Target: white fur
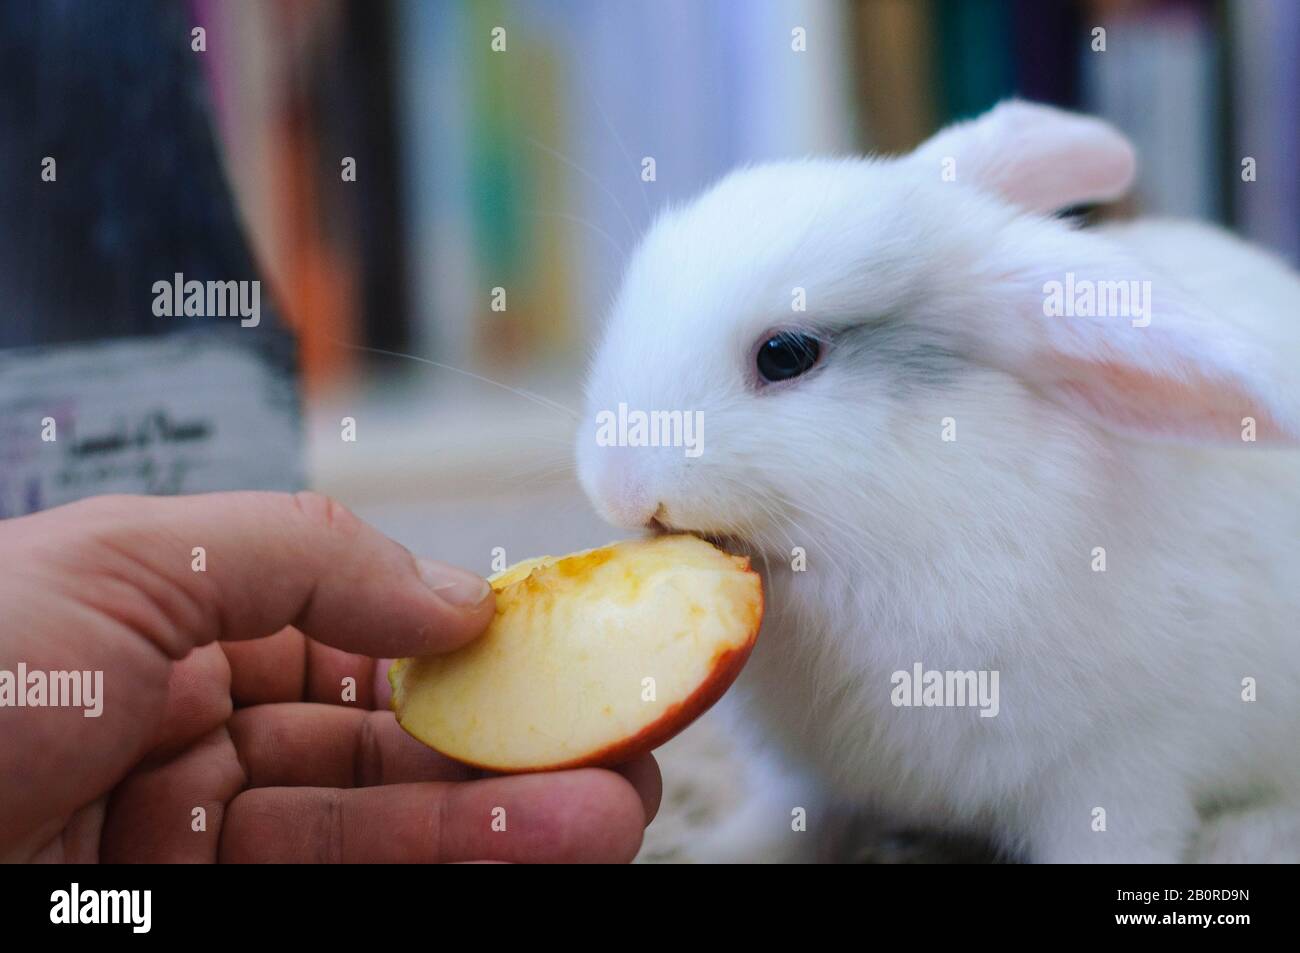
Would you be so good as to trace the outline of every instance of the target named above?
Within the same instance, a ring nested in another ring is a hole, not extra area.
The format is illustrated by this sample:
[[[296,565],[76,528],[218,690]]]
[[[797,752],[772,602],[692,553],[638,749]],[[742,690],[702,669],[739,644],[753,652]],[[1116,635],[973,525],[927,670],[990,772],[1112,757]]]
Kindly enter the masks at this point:
[[[1262,837],[1239,833],[1299,818],[1300,753],[1300,454],[1283,446],[1300,428],[1300,279],[1278,261],[1211,227],[1153,222],[1083,232],[1028,210],[1121,192],[1133,169],[1122,139],[1106,126],[1040,107],[1011,103],[903,158],[789,162],[742,170],[656,223],[633,258],[589,379],[589,409],[702,410],[706,452],[695,460],[672,448],[596,448],[593,424],[579,435],[579,474],[597,509],[619,526],[641,526],[655,513],[669,527],[742,538],[764,570],[769,610],[755,653],[738,684],[750,715],[791,762],[817,778],[827,796],[927,826],[983,832],[1010,854],[1038,861],[1175,861],[1189,858],[1200,837],[1221,858],[1259,851]],[[880,354],[844,361],[833,346],[820,369],[781,386],[755,388],[753,349],[772,327],[834,328],[888,318]],[[1153,281],[1157,306],[1150,328],[1134,328],[1125,318],[1045,318],[1041,283],[1063,273]],[[1000,672],[1000,714],[982,719],[975,708],[901,708],[890,703],[892,672],[926,669]],[[987,158],[999,136],[1016,149],[1014,177]],[[1260,442],[1241,443],[1237,426],[1245,412],[1260,418]],[[937,156],[956,157],[957,182],[942,181]],[[793,288],[807,289],[807,313],[791,313]],[[807,550],[807,572],[790,571],[792,548]],[[1241,700],[1244,677],[1258,680],[1258,701]],[[1091,571],[1096,546],[1106,548],[1107,572]],[[956,420],[957,441],[940,440],[944,418]],[[1094,808],[1106,810],[1106,832],[1093,831]]]

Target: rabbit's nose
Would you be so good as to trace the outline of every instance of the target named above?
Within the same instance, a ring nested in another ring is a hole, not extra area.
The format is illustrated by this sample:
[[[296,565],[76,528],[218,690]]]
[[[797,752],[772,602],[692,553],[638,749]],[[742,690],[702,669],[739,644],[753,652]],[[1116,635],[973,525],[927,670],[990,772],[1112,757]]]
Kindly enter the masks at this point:
[[[627,471],[617,467],[611,467],[600,475],[597,481],[593,501],[605,519],[619,528],[630,530],[653,529],[652,525],[662,513],[662,506],[657,498],[649,493],[643,482]]]
[[[615,526],[628,531],[655,530],[654,521],[666,527],[670,520],[664,511],[667,504],[664,492],[668,477],[664,472],[662,456],[647,448],[611,446],[607,447],[588,447],[580,456],[579,477],[590,500],[603,519]]]
[[[649,529],[656,530],[656,524],[662,526],[655,515],[662,509],[657,502],[647,503],[635,496],[615,496],[601,499],[601,508],[606,519],[620,528],[631,530]]]

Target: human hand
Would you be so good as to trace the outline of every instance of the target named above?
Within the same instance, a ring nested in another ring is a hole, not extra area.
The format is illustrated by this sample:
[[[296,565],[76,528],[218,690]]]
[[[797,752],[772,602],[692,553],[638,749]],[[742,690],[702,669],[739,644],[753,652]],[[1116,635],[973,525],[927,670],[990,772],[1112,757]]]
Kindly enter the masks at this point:
[[[230,493],[168,498],[114,496],[91,499],[0,524],[0,673],[103,672],[98,717],[85,717],[84,707],[0,707],[0,861],[147,861],[422,862],[468,860],[547,861],[627,861],[634,855],[661,793],[658,769],[650,756],[615,771],[592,769],[494,778],[445,759],[403,733],[387,709],[386,657],[447,651],[477,636],[493,616],[493,599],[483,579],[450,566],[423,561],[319,494]]]

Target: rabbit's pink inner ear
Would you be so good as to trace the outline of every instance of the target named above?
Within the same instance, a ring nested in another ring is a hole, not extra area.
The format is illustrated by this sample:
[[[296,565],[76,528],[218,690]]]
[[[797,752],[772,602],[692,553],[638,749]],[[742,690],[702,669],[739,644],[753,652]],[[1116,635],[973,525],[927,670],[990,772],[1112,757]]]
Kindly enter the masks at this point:
[[[1096,123],[1098,130],[1076,130],[1076,136],[1063,135],[1058,141],[1029,143],[996,172],[992,188],[1018,206],[1035,211],[1050,212],[1078,204],[1109,201],[1119,198],[1130,188],[1135,168],[1133,152],[1124,139],[1104,124]]]
[[[1127,139],[1113,127],[1103,121],[1046,106],[1013,100],[1002,104],[977,119],[944,129],[917,149],[916,158],[961,181],[999,195],[1018,206],[1032,211],[1051,212],[1077,204],[1115,200],[1127,192],[1133,181],[1137,164],[1134,151]]]
[[[1107,428],[1139,437],[1170,440],[1175,442],[1249,445],[1252,440],[1261,444],[1298,444],[1297,435],[1285,429],[1263,403],[1229,380],[1212,378],[1191,371],[1186,377],[1170,377],[1127,364],[1089,361],[1057,356],[1057,376],[1052,386],[1066,403]]]

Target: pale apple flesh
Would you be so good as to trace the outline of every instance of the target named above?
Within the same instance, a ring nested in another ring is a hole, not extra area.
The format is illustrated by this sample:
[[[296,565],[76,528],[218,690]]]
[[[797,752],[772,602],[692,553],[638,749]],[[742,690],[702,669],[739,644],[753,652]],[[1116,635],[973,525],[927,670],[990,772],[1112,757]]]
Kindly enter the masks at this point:
[[[732,556],[695,537],[678,535],[622,542],[564,557],[544,557],[520,563],[491,578],[498,609],[486,634],[451,654],[398,660],[390,671],[394,710],[402,727],[423,743],[456,760],[498,772],[536,771],[623,763],[666,742],[717,701],[739,674],[756,640],[763,613],[762,584],[745,557]]]

